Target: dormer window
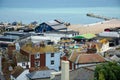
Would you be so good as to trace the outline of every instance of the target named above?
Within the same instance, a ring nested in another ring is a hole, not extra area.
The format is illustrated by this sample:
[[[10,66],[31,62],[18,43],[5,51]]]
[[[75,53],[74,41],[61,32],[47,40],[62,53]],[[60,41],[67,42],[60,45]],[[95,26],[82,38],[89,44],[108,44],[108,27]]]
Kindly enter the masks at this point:
[[[37,53],[34,55],[35,59],[39,59],[40,58],[40,54],[38,53]]]

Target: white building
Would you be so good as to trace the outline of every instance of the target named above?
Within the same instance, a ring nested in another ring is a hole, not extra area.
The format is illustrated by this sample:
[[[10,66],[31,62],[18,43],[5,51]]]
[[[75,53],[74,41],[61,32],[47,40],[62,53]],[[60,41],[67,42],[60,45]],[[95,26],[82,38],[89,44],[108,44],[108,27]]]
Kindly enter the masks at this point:
[[[25,69],[26,69],[28,65],[29,68],[30,62],[17,62],[17,66],[20,66]]]
[[[49,69],[53,69],[58,71],[60,66],[60,56],[64,53],[58,50],[58,49],[53,46],[49,45],[44,46],[40,45],[42,46],[37,46],[33,45],[35,46],[24,45],[21,49],[21,53],[24,54],[25,54],[29,55],[30,63],[30,68],[34,68],[38,67],[36,68],[44,67],[48,67]],[[29,49],[30,48],[32,49]]]
[[[31,33],[31,39],[33,43],[35,43],[39,42],[43,40],[50,40],[55,42],[56,44],[60,39],[62,37],[71,37],[79,35],[79,33],[78,32],[70,31],[64,32],[66,31],[62,31],[60,32],[53,32],[41,33],[42,34],[38,33]]]
[[[60,57],[62,53],[60,52],[57,52],[53,53],[46,53],[46,65],[49,69],[53,69],[59,71],[60,63]]]
[[[98,34],[99,36],[106,37],[115,37],[119,38],[120,36],[120,34],[117,32],[102,32]]]

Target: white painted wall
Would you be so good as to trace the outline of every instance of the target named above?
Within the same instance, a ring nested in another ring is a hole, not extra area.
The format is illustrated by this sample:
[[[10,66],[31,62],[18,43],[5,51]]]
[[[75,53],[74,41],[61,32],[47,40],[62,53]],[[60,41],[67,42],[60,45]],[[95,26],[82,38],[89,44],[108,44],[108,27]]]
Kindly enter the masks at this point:
[[[67,35],[63,34],[51,33],[47,34],[44,34],[44,36],[31,36],[31,39],[33,43],[37,43],[43,40],[50,40],[55,42],[56,44],[60,39],[62,37],[66,37],[64,36],[68,37],[72,37],[74,35],[70,34],[65,34]],[[76,36],[75,34],[74,36]]]
[[[18,62],[17,65],[18,66],[20,66],[25,69],[26,68],[27,62],[23,62],[25,63],[25,66],[22,65],[22,62]],[[28,62],[29,68],[30,66],[30,62]]]
[[[74,66],[77,68],[75,69],[82,67],[91,66],[99,64],[100,63],[92,63],[90,64],[81,64]]]
[[[104,52],[110,49],[109,44],[109,42],[105,43],[107,44],[103,44],[101,49],[100,50],[101,55],[102,53],[102,56],[104,56]]]
[[[54,52],[54,57],[51,57],[51,53],[46,53],[46,65],[49,69],[53,69],[58,71],[59,70],[60,62],[60,58],[61,52],[56,52],[55,54]],[[51,60],[54,60],[54,65],[51,65]]]
[[[118,32],[102,32],[98,34],[99,36],[108,37],[120,37],[120,34],[119,36]]]

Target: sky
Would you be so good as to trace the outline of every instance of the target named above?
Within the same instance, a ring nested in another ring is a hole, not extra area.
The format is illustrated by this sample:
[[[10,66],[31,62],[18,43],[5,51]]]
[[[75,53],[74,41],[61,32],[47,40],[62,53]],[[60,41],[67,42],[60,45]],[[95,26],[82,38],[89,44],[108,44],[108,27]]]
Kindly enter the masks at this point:
[[[13,8],[41,8],[52,7],[56,8],[57,7],[102,7],[106,6],[107,7],[116,6],[120,6],[120,0],[0,0],[0,7]]]

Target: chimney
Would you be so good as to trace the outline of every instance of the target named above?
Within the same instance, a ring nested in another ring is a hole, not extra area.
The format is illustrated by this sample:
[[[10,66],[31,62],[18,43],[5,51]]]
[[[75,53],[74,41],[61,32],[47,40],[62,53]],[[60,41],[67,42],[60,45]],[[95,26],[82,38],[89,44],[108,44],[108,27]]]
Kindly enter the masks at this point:
[[[62,61],[62,69],[61,80],[69,80],[69,62],[67,61]]]

